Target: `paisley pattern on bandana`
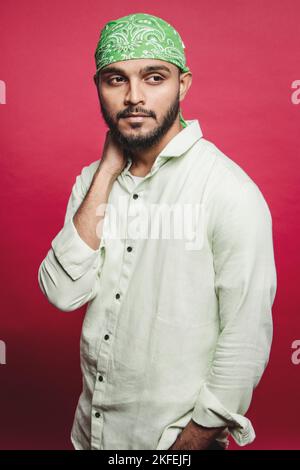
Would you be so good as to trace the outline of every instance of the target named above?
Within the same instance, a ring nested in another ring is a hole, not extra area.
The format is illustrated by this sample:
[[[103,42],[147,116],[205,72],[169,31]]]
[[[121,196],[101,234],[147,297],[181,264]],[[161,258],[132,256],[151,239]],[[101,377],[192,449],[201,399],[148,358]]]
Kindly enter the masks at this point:
[[[105,25],[100,34],[100,38],[95,51],[96,73],[101,69],[107,65],[120,61],[145,58],[152,59],[157,59],[172,63],[178,67],[183,72],[188,72],[191,70],[186,65],[186,60],[184,51],[185,47],[183,41],[178,33],[169,23],[158,17],[148,14],[140,13],[136,13],[110,21]],[[187,124],[182,115],[180,109],[180,121],[184,128]]]
[[[96,49],[95,56],[97,71],[110,63],[137,58],[154,58],[170,62],[178,66],[184,73],[190,70],[185,64],[184,44],[177,31],[171,25],[160,18],[150,15],[137,13],[108,22],[102,30],[99,42]]]

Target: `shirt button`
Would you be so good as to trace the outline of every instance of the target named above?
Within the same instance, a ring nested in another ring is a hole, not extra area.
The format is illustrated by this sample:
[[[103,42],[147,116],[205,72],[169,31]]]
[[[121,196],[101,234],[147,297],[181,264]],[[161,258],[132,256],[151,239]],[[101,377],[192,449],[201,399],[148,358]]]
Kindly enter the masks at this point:
[[[132,247],[128,246],[127,249],[128,252],[131,252],[132,251]]]
[[[105,340],[108,340],[109,339],[109,335],[107,333],[104,337]]]
[[[115,299],[119,299],[120,298],[120,294],[118,292],[115,297],[117,298]]]
[[[134,193],[136,194],[133,194],[133,198],[136,199],[139,197],[138,194]]]
[[[100,375],[98,378],[99,381],[103,381],[103,376]]]
[[[96,418],[99,418],[100,417],[100,413],[98,412],[96,412],[95,415]]]

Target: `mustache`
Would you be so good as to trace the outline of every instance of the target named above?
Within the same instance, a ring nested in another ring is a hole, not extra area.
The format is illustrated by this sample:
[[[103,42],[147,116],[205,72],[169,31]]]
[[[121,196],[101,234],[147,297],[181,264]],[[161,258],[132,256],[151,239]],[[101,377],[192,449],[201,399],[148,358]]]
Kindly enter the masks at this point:
[[[127,109],[120,113],[118,113],[118,119],[127,117],[131,114],[142,114],[148,117],[152,117],[155,118],[155,114],[151,112],[147,111],[137,108],[134,109],[130,108],[132,109]]]

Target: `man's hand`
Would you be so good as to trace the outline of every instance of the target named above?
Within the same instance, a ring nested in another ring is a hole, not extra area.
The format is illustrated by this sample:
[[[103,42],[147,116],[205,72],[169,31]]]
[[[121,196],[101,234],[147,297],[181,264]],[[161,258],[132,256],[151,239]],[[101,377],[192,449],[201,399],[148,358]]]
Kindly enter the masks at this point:
[[[127,160],[124,149],[120,145],[112,136],[110,131],[107,131],[103,149],[102,156],[99,164],[98,171],[104,171],[115,178],[120,174],[127,164]]]
[[[222,427],[214,428],[207,428],[200,425],[191,419],[190,421],[177,437],[177,438],[170,448],[167,450],[205,450],[215,439],[226,426]]]
[[[102,237],[105,214],[110,192],[115,181],[126,165],[126,159],[125,154],[120,146],[112,137],[109,130],[106,135],[104,147],[100,161],[88,190],[78,209],[73,217],[73,223],[80,237],[94,250],[98,250]]]

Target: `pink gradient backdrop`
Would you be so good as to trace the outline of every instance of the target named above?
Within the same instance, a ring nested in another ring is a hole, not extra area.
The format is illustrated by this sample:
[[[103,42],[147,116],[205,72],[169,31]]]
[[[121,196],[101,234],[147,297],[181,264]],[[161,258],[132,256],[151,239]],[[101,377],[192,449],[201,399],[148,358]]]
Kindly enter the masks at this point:
[[[291,362],[291,343],[300,337],[298,296],[300,259],[298,246],[299,234],[299,134],[300,106],[291,102],[291,83],[300,78],[299,16],[300,4],[298,0],[200,1],[147,1],[113,2],[62,0],[2,2],[0,21],[0,79],[5,81],[7,89],[6,104],[0,106],[0,145],[2,185],[1,228],[2,262],[0,338],[7,344],[7,364],[0,366],[0,449],[72,449],[69,437],[74,412],[81,389],[79,361],[79,337],[85,307],[75,312],[62,312],[50,305],[39,290],[37,279],[38,267],[62,225],[67,201],[76,176],[85,165],[100,157],[106,128],[101,118],[96,90],[92,78],[94,71],[94,52],[100,31],[106,21],[136,12],[144,12],[160,16],[174,25],[180,33],[186,46],[187,63],[193,74],[193,84],[182,106],[184,119],[199,119],[205,138],[211,140],[250,175],[262,190],[272,212],[278,288],[273,310],[274,338],[270,361],[247,414],[253,423],[258,438],[245,449],[300,449],[299,413],[300,367]],[[231,439],[231,450],[238,448]]]

